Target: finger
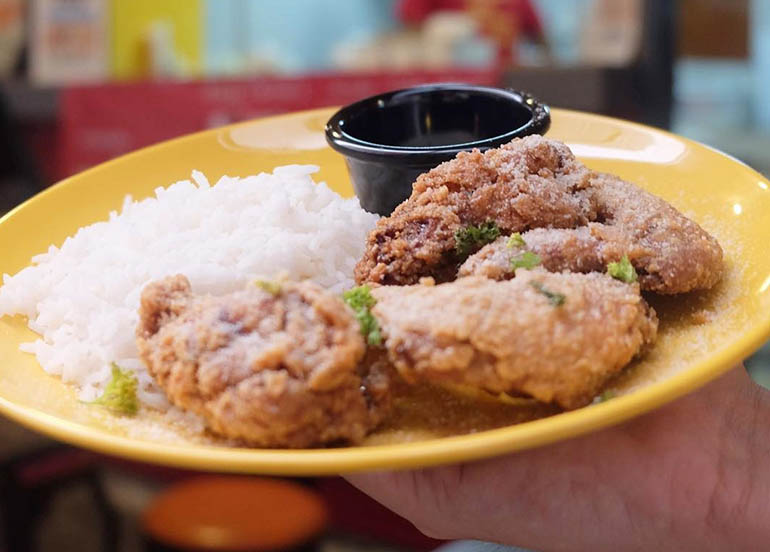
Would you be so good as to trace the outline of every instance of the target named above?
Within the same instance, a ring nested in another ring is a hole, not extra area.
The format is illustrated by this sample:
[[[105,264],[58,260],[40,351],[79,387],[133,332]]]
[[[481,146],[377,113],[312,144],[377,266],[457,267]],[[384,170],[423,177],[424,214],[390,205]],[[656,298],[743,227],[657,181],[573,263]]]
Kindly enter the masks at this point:
[[[344,476],[351,484],[383,505],[411,522],[422,532],[428,536],[443,539],[454,539],[464,536],[458,525],[445,526],[444,521],[454,520],[457,514],[455,507],[459,506],[462,511],[474,501],[463,500],[458,492],[466,465],[451,465],[416,470],[360,473],[350,474]]]

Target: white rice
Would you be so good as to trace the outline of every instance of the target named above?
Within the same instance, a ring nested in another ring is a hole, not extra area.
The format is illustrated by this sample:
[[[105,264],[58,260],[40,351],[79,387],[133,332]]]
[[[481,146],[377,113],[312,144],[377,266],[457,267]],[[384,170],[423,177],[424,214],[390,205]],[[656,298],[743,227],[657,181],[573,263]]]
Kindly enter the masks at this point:
[[[352,274],[356,260],[362,255],[366,233],[372,228],[378,217],[362,210],[356,199],[343,199],[323,183],[315,184],[310,176],[318,167],[294,165],[275,168],[274,173],[240,178],[223,177],[212,188],[202,173],[194,171],[191,179],[155,190],[155,197],[137,202],[126,196],[121,213],[111,212],[108,220],[82,228],[59,248],[53,246],[45,253],[33,257],[31,265],[13,276],[4,275],[0,293],[0,315],[24,314],[28,317],[29,327],[42,337],[21,347],[23,351],[34,353],[44,369],[79,387],[82,400],[97,398],[111,377],[111,362],[135,372],[139,381],[139,398],[144,404],[165,410],[168,403],[138,358],[134,337],[140,293],[147,282],[180,272],[189,278],[195,292],[221,294],[240,288],[256,278],[270,278],[282,273],[293,279],[311,279],[337,293],[353,285]]]

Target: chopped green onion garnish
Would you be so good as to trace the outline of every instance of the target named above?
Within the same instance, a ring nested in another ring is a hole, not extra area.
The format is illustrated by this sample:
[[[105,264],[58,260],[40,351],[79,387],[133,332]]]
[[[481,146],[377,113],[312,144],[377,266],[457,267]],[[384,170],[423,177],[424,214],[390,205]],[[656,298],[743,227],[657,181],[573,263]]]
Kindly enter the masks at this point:
[[[614,391],[610,390],[605,390],[600,394],[598,398],[598,402],[605,402],[612,399],[616,397],[616,393]]]
[[[494,221],[487,221],[477,226],[471,225],[465,228],[459,229],[455,232],[455,250],[457,254],[461,259],[465,259],[473,252],[482,246],[492,242],[500,236],[500,229]]]
[[[638,277],[636,272],[633,266],[630,262],[627,255],[624,255],[619,262],[609,262],[607,269],[607,273],[612,277],[627,283],[632,283],[637,281]]]
[[[544,287],[542,283],[534,281],[529,284],[547,298],[552,305],[556,307],[563,305],[565,303],[566,299],[565,295],[557,292],[552,291]]]
[[[279,295],[281,291],[281,284],[275,281],[263,280],[258,280],[254,282],[257,287],[270,294],[275,296]]]
[[[520,233],[516,232],[511,235],[506,243],[506,247],[509,249],[516,247],[522,247],[526,246],[526,244]]]
[[[376,303],[376,299],[370,294],[370,288],[366,285],[362,285],[351,289],[343,293],[343,299],[348,306],[355,312],[355,317],[359,323],[362,335],[365,337],[369,345],[381,345],[382,341],[381,333],[377,319],[373,316],[370,310]]]
[[[137,397],[137,379],[134,373],[129,370],[123,370],[116,364],[112,362],[112,378],[108,383],[102,395],[98,398],[90,403],[102,406],[118,414],[135,415],[138,411],[139,405]]]
[[[510,263],[513,270],[520,268],[529,269],[533,268],[541,263],[541,258],[536,254],[530,251],[526,251],[522,253],[511,259]]]

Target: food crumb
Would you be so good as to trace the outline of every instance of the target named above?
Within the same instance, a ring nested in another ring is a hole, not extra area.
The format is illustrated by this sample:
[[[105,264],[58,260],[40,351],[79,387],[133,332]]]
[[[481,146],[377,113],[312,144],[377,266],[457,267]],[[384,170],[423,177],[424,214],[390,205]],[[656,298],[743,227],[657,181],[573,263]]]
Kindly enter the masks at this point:
[[[708,323],[714,320],[715,314],[714,312],[708,309],[698,309],[691,314],[690,319],[693,324],[700,325]]]

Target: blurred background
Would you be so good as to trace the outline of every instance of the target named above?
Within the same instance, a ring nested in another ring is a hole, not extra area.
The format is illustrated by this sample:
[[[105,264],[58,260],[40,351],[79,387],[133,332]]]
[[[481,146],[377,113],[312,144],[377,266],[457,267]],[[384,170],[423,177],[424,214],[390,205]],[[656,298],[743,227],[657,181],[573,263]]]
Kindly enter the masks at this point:
[[[462,81],[527,89],[551,105],[613,115],[668,129],[723,150],[770,176],[770,0],[163,0],[0,0],[0,214],[60,179],[118,155],[175,136],[252,117],[349,102],[385,90],[431,81]],[[169,550],[173,541],[179,549],[222,549],[225,528],[205,525],[190,508],[192,502],[211,500],[209,510],[227,507],[194,486],[183,499],[173,493],[197,474],[122,462],[54,444],[7,421],[0,420],[0,550]],[[293,519],[289,536],[276,550],[431,550],[439,546],[338,479],[287,481],[310,493],[301,497],[255,489],[253,496],[267,501]],[[770,348],[766,347],[746,362],[754,378],[770,385]],[[312,506],[314,499],[323,513],[314,526],[306,516],[290,514]]]

